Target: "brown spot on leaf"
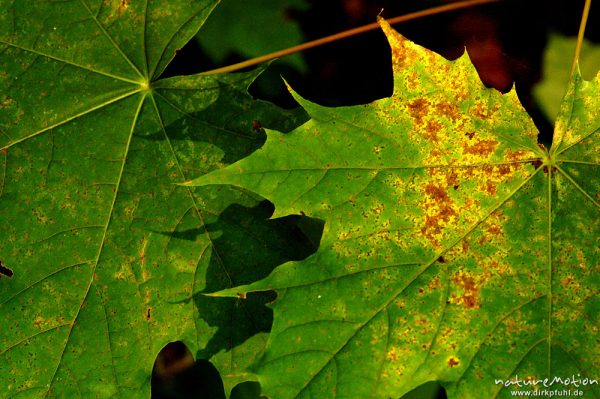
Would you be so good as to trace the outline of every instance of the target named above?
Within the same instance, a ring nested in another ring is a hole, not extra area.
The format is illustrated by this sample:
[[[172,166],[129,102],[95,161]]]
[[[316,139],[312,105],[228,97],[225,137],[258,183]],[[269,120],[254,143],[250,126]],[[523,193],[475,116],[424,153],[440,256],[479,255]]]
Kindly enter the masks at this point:
[[[515,319],[509,318],[504,321],[506,332],[512,335],[516,335],[524,332],[531,331],[536,328],[520,318]]]
[[[430,153],[430,157],[433,159],[437,159],[442,157],[444,154],[443,152],[438,150],[439,149],[432,149]]]
[[[237,293],[238,298],[242,299],[246,299],[247,295],[246,297],[246,293]]]
[[[151,308],[148,308],[146,314],[146,320],[150,320],[151,318]]]
[[[468,242],[466,241],[462,241],[461,245],[462,247],[463,253],[467,253],[468,252],[470,247],[469,246]]]
[[[407,106],[408,106],[410,115],[413,119],[416,125],[418,126],[422,125],[424,116],[427,115],[428,105],[429,107],[429,100],[422,98],[418,98],[408,103]]]
[[[484,157],[488,156],[496,149],[498,142],[495,140],[483,140],[478,142],[473,145],[464,145],[463,148],[464,152],[468,154],[477,155]]]
[[[448,360],[447,363],[450,368],[451,366],[451,368],[459,365],[459,359],[456,357],[455,356],[451,356]]]
[[[0,101],[0,109],[7,108],[15,101],[10,97],[8,96],[3,96],[1,100]]]
[[[472,132],[466,132],[465,135],[470,139],[471,139],[475,136],[475,132],[471,131]]]
[[[565,286],[563,287],[568,287],[574,281],[572,277],[573,276],[565,276],[561,281],[561,285]]]
[[[434,290],[441,287],[440,277],[436,276],[428,283],[428,287],[430,291]]]
[[[536,160],[530,162],[532,166],[536,169],[538,169],[543,163],[540,159],[536,159]]]
[[[425,189],[426,194],[427,194],[433,198],[434,200],[442,202],[446,202],[450,200],[446,192],[443,188],[436,186],[433,184],[428,184]]]
[[[492,181],[487,181],[485,185],[485,191],[490,195],[494,195],[497,193],[496,186]]]
[[[142,247],[140,251],[140,258],[141,266],[144,267],[145,265],[146,255],[146,251],[148,243],[148,242],[147,238],[144,238],[143,241]]]
[[[457,172],[453,169],[450,169],[448,173],[446,175],[446,181],[448,186],[451,186],[455,188],[453,189],[457,189],[460,185],[460,181],[459,181]]]
[[[488,234],[490,234],[498,237],[502,235],[502,231],[499,225],[495,224],[488,224],[486,228]]]
[[[456,284],[461,292],[459,296],[453,296],[451,303],[461,304],[470,309],[475,309],[480,307],[479,293],[480,287],[472,276],[463,272],[457,272],[452,279],[453,283]]]
[[[435,141],[439,141],[437,134],[444,127],[437,121],[428,121],[426,127],[424,135],[428,140]]]
[[[471,113],[475,116],[481,119],[486,119],[488,115],[487,108],[481,103],[479,102],[475,104],[475,106],[470,109],[470,113]]]
[[[419,76],[416,71],[412,71],[407,77],[407,82],[406,86],[409,90],[413,91],[414,90],[419,86]]]
[[[497,167],[498,175],[502,177],[511,173],[511,169],[509,165],[501,165]]]
[[[493,114],[497,112],[500,108],[500,103],[495,103],[491,106],[486,103],[478,102],[468,111],[473,115],[480,119],[488,119],[493,116]]]
[[[261,130],[262,128],[262,126],[259,120],[253,120],[252,122],[252,126],[253,130],[257,132]]]
[[[453,120],[456,120],[460,118],[460,111],[458,107],[454,104],[447,102],[443,102],[435,105],[436,110],[438,114],[443,115]]]
[[[394,347],[393,347],[388,351],[387,355],[387,359],[391,361],[396,361],[399,359],[399,355]]]
[[[514,151],[514,152],[509,149],[507,149],[506,153],[505,158],[510,161],[517,161],[522,159],[526,157],[526,156],[531,153],[529,151],[521,150]]]
[[[438,186],[430,182],[425,188],[425,192],[433,201],[431,209],[432,213],[427,215],[426,216],[424,225],[421,230],[421,233],[435,245],[439,245],[437,236],[440,234],[444,225],[450,222],[451,218],[456,218],[458,215],[456,211],[452,206],[452,201],[443,187]]]
[[[546,174],[548,174],[548,167],[549,166],[545,165],[543,167],[543,172]]]

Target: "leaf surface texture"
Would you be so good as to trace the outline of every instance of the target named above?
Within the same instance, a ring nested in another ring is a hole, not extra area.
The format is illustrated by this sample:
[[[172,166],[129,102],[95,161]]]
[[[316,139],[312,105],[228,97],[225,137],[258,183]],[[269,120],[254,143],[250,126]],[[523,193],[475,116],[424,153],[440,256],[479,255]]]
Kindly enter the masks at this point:
[[[511,397],[511,389],[495,383],[495,379],[567,377],[595,378],[600,360],[598,342],[598,209],[599,205],[598,150],[600,76],[587,83],[576,74],[571,82],[556,124],[554,144],[549,152],[536,144],[537,130],[519,102],[514,90],[504,95],[482,85],[466,54],[452,62],[412,43],[381,22],[393,52],[394,95],[363,106],[326,108],[295,96],[312,119],[286,136],[270,130],[264,147],[235,164],[185,183],[189,186],[226,183],[252,190],[276,204],[275,215],[306,214],[326,221],[319,251],[304,261],[284,264],[262,281],[216,293],[225,297],[236,293],[275,289],[274,323],[265,354],[255,367],[264,391],[270,398],[396,398],[430,380],[444,383],[450,398],[484,398]],[[597,386],[587,387],[587,393],[599,395]]]
[[[256,280],[267,275],[275,264],[302,257],[297,252],[280,250],[289,231],[266,219],[271,215],[257,196],[234,188],[186,188],[174,184],[234,162],[258,148],[265,139],[258,120],[285,130],[304,117],[298,113],[277,111],[274,107],[251,99],[245,91],[258,72],[208,77],[198,75],[159,79],[177,50],[196,34],[217,1],[95,1],[85,0],[20,2],[1,0],[0,5],[0,155],[0,260],[15,273],[10,279],[0,275],[0,385],[3,397],[119,397],[126,398],[149,397],[153,361],[162,347],[170,341],[183,340],[193,353],[211,359],[223,376],[227,389],[249,377],[242,371],[263,346],[270,319],[270,311],[264,306],[269,294],[244,303],[230,299],[208,302],[193,294],[207,289],[212,291]],[[231,238],[245,242],[244,249],[229,250]],[[247,251],[262,254],[250,259]]]

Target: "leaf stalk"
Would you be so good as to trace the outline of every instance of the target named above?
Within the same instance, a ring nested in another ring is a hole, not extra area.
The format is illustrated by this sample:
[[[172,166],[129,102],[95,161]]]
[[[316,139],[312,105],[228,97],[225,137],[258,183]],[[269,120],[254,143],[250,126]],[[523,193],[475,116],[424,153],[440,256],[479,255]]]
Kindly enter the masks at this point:
[[[573,59],[570,75],[573,76],[577,67],[582,45],[584,37],[585,31],[591,5],[591,0],[586,0],[584,7],[583,14],[580,23],[575,52]]]

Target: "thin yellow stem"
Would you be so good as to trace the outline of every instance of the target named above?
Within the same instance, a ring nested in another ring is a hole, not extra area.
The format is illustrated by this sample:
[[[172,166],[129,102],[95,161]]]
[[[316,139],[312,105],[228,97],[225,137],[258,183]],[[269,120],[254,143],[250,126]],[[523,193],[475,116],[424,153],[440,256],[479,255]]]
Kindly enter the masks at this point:
[[[204,75],[209,75],[236,71],[245,68],[257,65],[272,60],[300,52],[312,48],[360,34],[369,31],[379,29],[379,24],[377,22],[366,25],[302,44],[245,61],[227,66],[207,71],[202,73]],[[391,24],[403,22],[437,14],[475,6],[483,4],[496,2],[501,0],[468,0],[464,1],[459,1],[445,5],[392,18],[387,20]]]
[[[584,37],[587,22],[591,5],[591,0],[586,0],[584,7],[583,13],[580,24],[577,40],[576,47],[571,69],[571,76],[574,74],[579,58]]]

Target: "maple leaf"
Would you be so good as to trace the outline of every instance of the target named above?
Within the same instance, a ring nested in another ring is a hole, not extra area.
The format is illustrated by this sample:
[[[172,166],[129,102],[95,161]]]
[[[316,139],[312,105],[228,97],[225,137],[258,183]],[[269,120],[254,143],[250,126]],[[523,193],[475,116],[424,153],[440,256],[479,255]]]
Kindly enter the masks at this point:
[[[254,151],[265,139],[259,124],[280,125],[285,130],[304,117],[251,99],[245,90],[259,73],[159,78],[178,49],[194,36],[218,1],[208,0],[183,2],[153,1],[51,1],[19,2],[0,0],[0,257],[3,267],[0,277],[0,397],[150,397],[150,375],[156,355],[169,341],[182,340],[190,350],[212,360],[222,374],[227,389],[248,378],[242,369],[264,345],[264,332],[269,329],[269,310],[263,307],[269,296],[242,303],[237,300],[211,301],[190,295],[197,291],[218,289],[257,280],[282,261],[301,258],[300,249],[282,250],[291,227],[280,228],[258,204],[262,199],[238,189],[212,188],[199,190],[175,186],[176,182],[226,165]],[[244,241],[246,245],[231,252],[230,237]],[[261,235],[269,225],[273,231]]]
[[[365,106],[325,108],[296,97],[312,119],[286,136],[271,130],[263,148],[235,164],[190,181],[185,185],[230,184],[254,191],[275,203],[277,215],[305,213],[326,221],[319,251],[304,261],[285,263],[262,281],[213,294],[220,297],[275,288],[274,323],[266,350],[255,369],[265,394],[273,398],[396,398],[429,380],[441,381],[451,398],[475,398],[510,397],[515,387],[497,383],[518,377],[536,379],[577,376],[592,379],[599,375],[600,353],[598,339],[598,233],[599,163],[597,110],[600,106],[600,75],[589,83],[574,74],[556,124],[554,143],[549,153],[536,144],[536,129],[513,90],[505,94],[483,87],[466,54],[451,62],[407,40],[382,22],[393,53],[394,95]],[[585,392],[600,395],[597,386],[587,386]]]

